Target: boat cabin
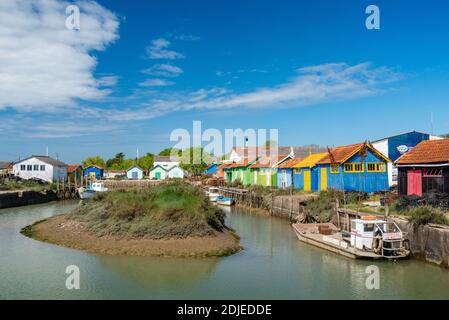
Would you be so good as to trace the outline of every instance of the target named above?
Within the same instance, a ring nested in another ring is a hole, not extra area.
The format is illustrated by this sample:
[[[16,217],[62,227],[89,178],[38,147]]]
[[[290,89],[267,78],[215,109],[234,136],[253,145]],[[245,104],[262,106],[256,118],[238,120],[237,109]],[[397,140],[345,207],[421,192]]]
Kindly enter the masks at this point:
[[[102,183],[95,182],[91,184],[91,188],[90,189],[95,191],[98,192],[104,192],[108,191],[108,188],[104,187],[104,184]]]
[[[383,256],[394,256],[399,249],[403,248],[403,234],[399,227],[393,222],[388,222],[373,216],[366,216],[361,219],[354,219],[351,223],[351,246],[359,250],[363,250],[372,251]]]

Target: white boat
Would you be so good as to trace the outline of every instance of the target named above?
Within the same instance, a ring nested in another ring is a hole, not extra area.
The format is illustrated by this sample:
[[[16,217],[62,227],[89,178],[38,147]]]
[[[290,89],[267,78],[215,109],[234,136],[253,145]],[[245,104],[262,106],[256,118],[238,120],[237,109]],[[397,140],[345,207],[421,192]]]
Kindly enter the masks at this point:
[[[84,199],[88,199],[93,197],[97,192],[107,192],[108,190],[108,188],[104,187],[103,183],[91,183],[91,184],[90,188],[86,189],[82,188],[79,188],[78,191],[80,198],[84,200]]]
[[[298,223],[292,225],[299,240],[301,241],[344,256],[356,259],[396,259],[408,257],[410,253],[404,234],[395,222],[388,222],[373,216],[365,216],[360,219],[355,219],[351,221],[351,229],[350,236],[341,232],[331,223],[324,223],[306,224]]]
[[[92,183],[91,188],[91,190],[93,190],[97,192],[107,192],[108,190],[108,188],[104,187],[104,184],[102,183]]]
[[[91,198],[95,195],[96,192],[93,190],[89,189],[79,188],[78,191],[78,193],[81,199],[83,200]]]
[[[209,187],[207,192],[206,193],[208,196],[210,201],[213,202],[217,202],[217,198],[220,197],[219,190],[218,188],[214,187]]]
[[[227,206],[231,206],[235,203],[234,198],[231,198],[220,196],[216,199],[217,204]]]

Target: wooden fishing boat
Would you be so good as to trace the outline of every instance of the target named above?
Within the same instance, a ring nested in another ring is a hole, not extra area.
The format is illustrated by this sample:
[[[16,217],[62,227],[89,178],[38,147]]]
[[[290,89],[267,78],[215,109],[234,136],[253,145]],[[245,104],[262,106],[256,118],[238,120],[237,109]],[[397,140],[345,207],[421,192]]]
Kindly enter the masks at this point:
[[[293,224],[294,231],[300,241],[310,244],[335,253],[354,259],[398,259],[408,257],[410,253],[407,243],[402,232],[395,223],[377,219],[378,218],[368,216],[361,219],[356,219],[352,220],[351,232],[346,234],[339,231],[337,227],[330,223],[303,224],[299,223]]]

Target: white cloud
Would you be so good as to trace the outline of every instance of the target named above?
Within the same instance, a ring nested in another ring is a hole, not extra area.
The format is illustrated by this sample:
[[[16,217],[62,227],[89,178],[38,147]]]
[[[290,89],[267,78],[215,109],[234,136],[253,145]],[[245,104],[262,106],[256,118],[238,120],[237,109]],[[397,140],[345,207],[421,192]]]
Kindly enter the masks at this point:
[[[52,0],[0,0],[0,109],[11,107],[20,111],[53,111],[61,107],[75,106],[79,99],[86,100],[100,99],[106,96],[110,91],[101,88],[107,80],[110,85],[113,78],[97,80],[92,74],[97,64],[97,59],[91,53],[95,50],[103,50],[110,44],[118,38],[118,31],[119,23],[116,16],[112,13],[93,1],[78,1],[72,2]],[[81,10],[81,28],[77,31],[66,29],[65,22],[67,18],[65,13],[66,7],[71,4],[76,4]]]
[[[69,122],[59,122],[55,123],[53,122],[51,123],[47,123],[39,124],[33,127],[33,129],[28,131],[28,137],[33,138],[66,138],[82,136],[108,132],[121,128],[115,124],[108,124],[96,125],[92,123],[84,124]]]
[[[162,93],[156,97],[153,92],[148,103],[132,109],[113,109],[101,115],[113,120],[124,120],[149,119],[161,116],[172,112],[181,111],[204,110],[220,110],[236,108],[287,108],[304,106],[376,95],[384,91],[386,84],[399,80],[402,76],[385,67],[374,67],[369,63],[364,63],[351,66],[345,63],[335,63],[302,68],[297,70],[297,75],[290,80],[276,86],[260,88],[248,92],[234,93],[229,90],[221,88],[203,89],[193,92],[178,92]]]
[[[157,78],[151,78],[153,79],[148,79],[144,81],[139,83],[140,86],[147,87],[158,87],[171,86],[175,84],[174,82],[163,79]]]
[[[151,41],[151,45],[147,48],[147,53],[149,58],[152,59],[164,59],[173,60],[183,58],[185,57],[182,54],[172,50],[167,49],[171,46],[171,42],[163,38],[159,38]]]
[[[142,71],[142,73],[149,75],[161,77],[177,77],[183,73],[182,69],[176,66],[167,64],[159,64],[151,67]]]
[[[103,87],[107,87],[114,86],[118,83],[119,77],[117,76],[103,76],[99,78],[97,82],[99,86]]]
[[[178,34],[180,35],[176,35],[173,37],[177,40],[186,41],[198,41],[202,39],[200,36],[193,35],[189,34]]]

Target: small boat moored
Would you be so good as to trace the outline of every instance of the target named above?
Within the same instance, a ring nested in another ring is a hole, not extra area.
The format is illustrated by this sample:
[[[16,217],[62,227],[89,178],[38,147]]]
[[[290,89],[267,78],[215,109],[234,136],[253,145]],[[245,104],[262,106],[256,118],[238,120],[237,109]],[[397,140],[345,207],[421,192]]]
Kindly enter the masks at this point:
[[[360,219],[354,219],[351,223],[351,234],[340,232],[336,226],[331,223],[323,223],[307,224],[297,223],[292,225],[299,240],[350,258],[358,259],[362,258],[367,259],[394,259],[405,258],[409,256],[410,252],[407,245],[409,243],[404,238],[405,234],[400,229],[396,223],[383,220],[373,216],[365,216]]]
[[[83,200],[91,198],[95,195],[95,191],[90,189],[86,189],[81,187],[82,188],[78,188],[78,193],[81,199]]]
[[[218,205],[230,206],[234,205],[235,201],[234,202],[234,198],[225,197],[221,196],[219,196],[216,201]]]
[[[108,188],[104,187],[103,183],[97,183],[91,183],[90,188],[85,189],[81,187],[81,188],[78,189],[78,193],[80,197],[82,200],[91,198],[98,192],[107,192],[108,190]]]
[[[206,193],[208,196],[210,201],[213,202],[217,202],[217,198],[220,197],[219,190],[217,187],[209,187],[207,192]]]

